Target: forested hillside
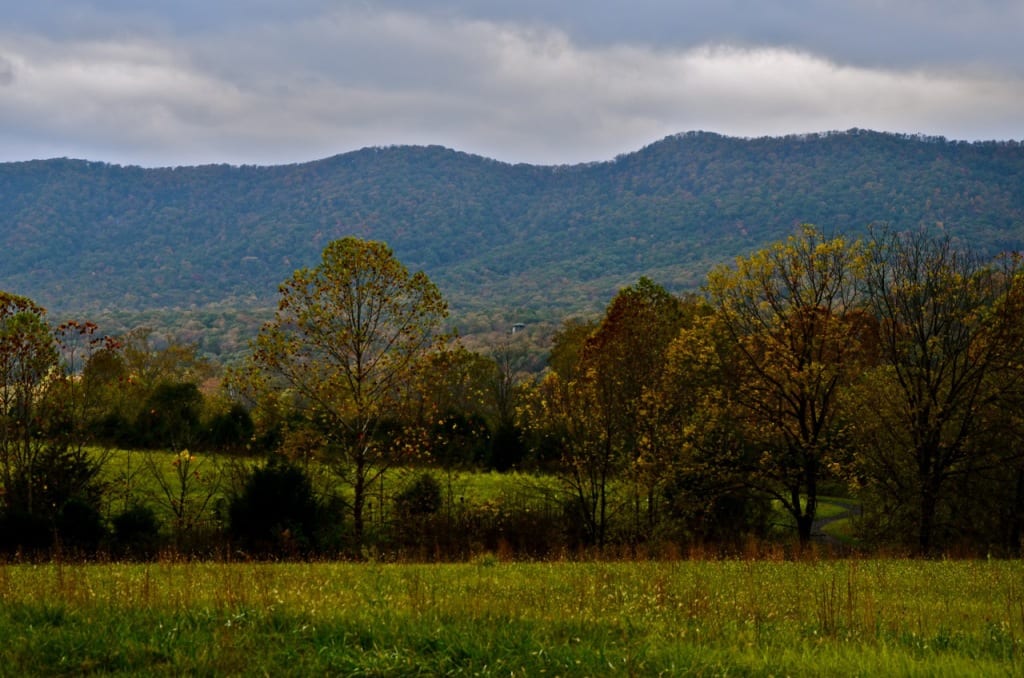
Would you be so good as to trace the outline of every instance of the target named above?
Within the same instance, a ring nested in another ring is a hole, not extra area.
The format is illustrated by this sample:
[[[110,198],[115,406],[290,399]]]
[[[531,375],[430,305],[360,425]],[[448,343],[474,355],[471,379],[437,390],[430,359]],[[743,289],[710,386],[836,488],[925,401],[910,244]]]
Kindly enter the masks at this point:
[[[839,231],[858,230],[873,222],[886,222],[894,229],[941,228],[988,253],[1024,245],[1024,148],[1018,143],[967,143],[853,130],[845,133],[739,140],[701,132],[674,136],[608,162],[556,167],[510,165],[437,147],[370,148],[306,164],[273,167],[227,166],[145,169],[66,159],[0,164],[0,289],[30,296],[58,314],[156,313],[159,309],[213,308],[246,311],[272,305],[278,286],[294,269],[314,263],[327,242],[348,235],[386,241],[410,268],[425,270],[452,304],[455,322],[473,312],[555,319],[600,309],[618,288],[646,275],[674,291],[699,286],[711,265],[786,236],[802,221]]]

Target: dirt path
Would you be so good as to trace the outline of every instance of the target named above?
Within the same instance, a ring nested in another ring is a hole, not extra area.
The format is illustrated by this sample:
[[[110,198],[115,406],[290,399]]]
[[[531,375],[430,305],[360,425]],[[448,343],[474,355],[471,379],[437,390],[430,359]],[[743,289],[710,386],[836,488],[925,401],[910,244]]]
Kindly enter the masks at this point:
[[[859,503],[852,500],[829,498],[828,503],[840,506],[845,510],[834,515],[816,520],[812,527],[812,538],[819,541],[830,544],[842,544],[841,540],[828,534],[824,531],[827,526],[837,521],[861,515],[861,507]]]

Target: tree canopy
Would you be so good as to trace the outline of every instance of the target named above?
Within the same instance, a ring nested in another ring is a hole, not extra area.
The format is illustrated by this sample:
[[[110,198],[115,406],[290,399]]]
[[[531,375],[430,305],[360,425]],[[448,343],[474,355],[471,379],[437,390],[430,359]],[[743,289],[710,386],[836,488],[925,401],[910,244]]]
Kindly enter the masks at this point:
[[[436,286],[422,272],[410,273],[385,244],[345,237],[326,246],[319,267],[298,270],[280,286],[280,298],[274,319],[265,325],[255,340],[248,369],[249,385],[258,391],[285,390],[293,405],[324,440],[336,461],[338,471],[354,488],[352,511],[357,545],[362,537],[365,495],[369,484],[402,453],[392,440],[382,439],[379,433],[400,411],[406,385],[426,353],[438,346],[440,324],[448,310]]]

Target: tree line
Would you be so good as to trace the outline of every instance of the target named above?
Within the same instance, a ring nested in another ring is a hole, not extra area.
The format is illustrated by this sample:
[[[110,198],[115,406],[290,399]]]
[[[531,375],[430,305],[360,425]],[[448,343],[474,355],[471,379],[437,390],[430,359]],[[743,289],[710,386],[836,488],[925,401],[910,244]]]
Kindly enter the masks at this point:
[[[262,556],[365,555],[369,549],[452,558],[502,546],[522,555],[543,556],[575,549],[656,549],[693,544],[739,545],[751,539],[788,539],[804,547],[815,538],[820,497],[841,494],[857,504],[856,539],[861,548],[893,548],[929,555],[951,549],[1017,555],[1024,518],[1024,462],[1020,442],[1024,337],[1020,261],[1011,254],[988,260],[943,234],[875,229],[856,241],[805,225],[795,235],[710,272],[702,293],[677,296],[647,278],[619,291],[599,320],[566,320],[554,338],[543,374],[526,374],[514,333],[486,353],[470,351],[441,331],[448,305],[424,273],[410,273],[385,244],[347,237],[327,244],[319,266],[299,270],[280,286],[277,313],[259,332],[245,361],[220,375],[186,346],[160,343],[143,331],[111,339],[85,321],[50,327],[44,308],[6,292],[0,298],[0,549],[45,552],[57,548],[150,556],[156,548]],[[452,474],[471,469],[536,471],[558,480],[538,499],[500,505],[468,503],[450,490]],[[136,466],[109,473],[113,448],[142,450]],[[779,535],[780,513],[793,531]]]

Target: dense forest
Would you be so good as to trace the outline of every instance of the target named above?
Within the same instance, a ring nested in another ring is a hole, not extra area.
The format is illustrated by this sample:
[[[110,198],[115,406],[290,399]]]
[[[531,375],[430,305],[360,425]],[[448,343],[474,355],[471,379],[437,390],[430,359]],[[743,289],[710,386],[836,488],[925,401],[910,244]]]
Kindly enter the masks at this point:
[[[438,147],[369,148],[310,163],[276,167],[216,166],[147,169],[65,159],[0,164],[0,288],[35,299],[57,316],[86,314],[120,330],[140,326],[174,330],[183,341],[202,340],[202,353],[237,358],[250,335],[269,317],[279,283],[297,268],[314,263],[327,242],[349,235],[387,242],[409,268],[426,272],[452,304],[451,322],[466,334],[523,321],[556,323],[573,314],[596,314],[618,289],[646,275],[675,293],[698,287],[712,266],[787,236],[799,223],[814,223],[836,232],[860,233],[872,222],[900,229],[928,227],[968,241],[986,254],[1024,245],[1024,148],[1016,142],[970,143],[853,130],[849,132],[741,140],[703,132],[676,135],[610,161],[570,166],[511,165]]]

